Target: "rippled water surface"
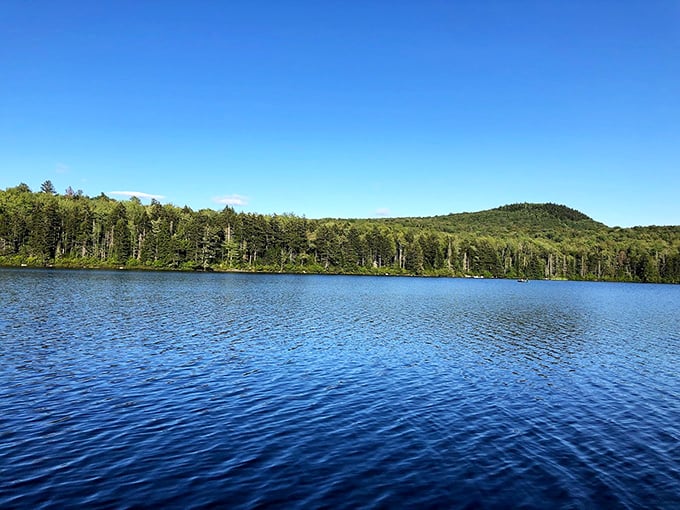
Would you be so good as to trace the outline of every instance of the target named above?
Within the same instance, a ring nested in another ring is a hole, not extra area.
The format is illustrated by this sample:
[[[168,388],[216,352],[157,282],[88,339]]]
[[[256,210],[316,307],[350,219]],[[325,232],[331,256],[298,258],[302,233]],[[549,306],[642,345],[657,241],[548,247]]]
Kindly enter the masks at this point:
[[[0,270],[0,507],[181,507],[392,508],[403,507],[678,508],[680,497],[680,286],[559,282],[314,276],[11,270]]]

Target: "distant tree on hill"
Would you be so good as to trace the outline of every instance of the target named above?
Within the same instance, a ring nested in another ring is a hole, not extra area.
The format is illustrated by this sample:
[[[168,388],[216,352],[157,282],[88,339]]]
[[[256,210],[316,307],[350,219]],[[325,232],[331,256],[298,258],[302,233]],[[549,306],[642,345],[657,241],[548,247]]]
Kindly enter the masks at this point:
[[[41,192],[48,194],[55,195],[57,192],[53,184],[50,180],[45,180],[41,185]]]

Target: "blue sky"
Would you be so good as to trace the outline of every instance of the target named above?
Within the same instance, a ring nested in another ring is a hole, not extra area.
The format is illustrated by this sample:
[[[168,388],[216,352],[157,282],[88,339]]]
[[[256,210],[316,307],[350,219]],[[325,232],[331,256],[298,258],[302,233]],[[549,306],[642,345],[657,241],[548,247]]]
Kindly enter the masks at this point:
[[[4,0],[0,5],[0,189],[26,182],[35,191],[49,178],[62,193],[69,185],[93,197],[101,192],[126,200],[126,191],[158,196],[161,202],[220,210],[227,202],[242,211],[328,217],[425,216],[486,209],[514,202],[554,202],[571,206],[611,226],[680,224],[680,4],[676,1],[310,1],[134,1],[100,2]]]

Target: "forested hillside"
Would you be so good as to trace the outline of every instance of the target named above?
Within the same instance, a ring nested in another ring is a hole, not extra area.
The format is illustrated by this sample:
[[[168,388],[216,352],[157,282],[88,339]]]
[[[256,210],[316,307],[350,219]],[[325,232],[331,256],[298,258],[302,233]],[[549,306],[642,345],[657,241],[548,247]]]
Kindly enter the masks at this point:
[[[291,215],[265,215],[235,212],[232,208],[196,211],[154,201],[145,206],[136,198],[121,202],[102,195],[91,198],[70,190],[58,195],[48,180],[37,193],[24,184],[0,192],[0,264],[13,266],[112,267],[199,270],[224,270],[374,274],[414,274],[421,275],[549,278],[680,283],[680,226],[657,227],[610,228],[571,208],[554,204],[513,204],[486,211],[420,218],[364,219],[360,220],[330,219],[313,220]]]

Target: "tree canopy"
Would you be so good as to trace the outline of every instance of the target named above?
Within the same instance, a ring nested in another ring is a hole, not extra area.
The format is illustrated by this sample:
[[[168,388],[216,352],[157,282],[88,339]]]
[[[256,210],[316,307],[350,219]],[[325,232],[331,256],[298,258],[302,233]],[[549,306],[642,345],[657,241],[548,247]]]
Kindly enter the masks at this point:
[[[292,215],[267,215],[239,212],[228,206],[221,211],[199,210],[152,201],[148,206],[135,198],[121,202],[102,195],[92,198],[68,188],[62,196],[56,193],[48,180],[36,194],[23,184],[0,191],[0,265],[83,267],[119,267],[182,270],[214,270],[458,276],[478,276],[508,278],[537,278],[680,283],[680,226],[656,227],[610,228],[573,209],[558,204],[513,204],[486,211],[417,218],[349,219],[309,219]]]

